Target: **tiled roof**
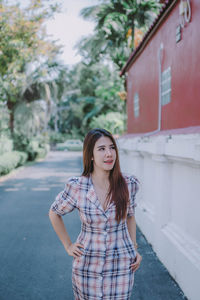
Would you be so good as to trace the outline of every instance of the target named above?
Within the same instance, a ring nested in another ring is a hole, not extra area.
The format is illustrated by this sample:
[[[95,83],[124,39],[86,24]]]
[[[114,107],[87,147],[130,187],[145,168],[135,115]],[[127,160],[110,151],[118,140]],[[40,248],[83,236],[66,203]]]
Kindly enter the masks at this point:
[[[120,73],[120,76],[124,75],[124,74],[131,63],[133,59],[145,43],[154,29],[155,29],[158,24],[162,19],[166,12],[170,7],[170,5],[172,9],[173,5],[179,0],[166,0],[164,5],[162,7],[160,11],[155,19],[144,36],[142,40],[138,46],[131,54],[125,65],[122,69]]]

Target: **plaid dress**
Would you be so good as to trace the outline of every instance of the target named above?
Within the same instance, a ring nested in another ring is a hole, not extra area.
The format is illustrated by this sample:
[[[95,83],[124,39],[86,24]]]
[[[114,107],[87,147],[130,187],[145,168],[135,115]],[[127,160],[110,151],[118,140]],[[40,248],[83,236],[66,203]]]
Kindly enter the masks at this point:
[[[110,203],[105,211],[98,199],[92,183],[91,177],[74,177],[69,179],[63,192],[59,193],[51,207],[51,209],[59,215],[62,216],[70,212],[75,208],[78,208],[82,225],[81,231],[76,241],[84,246],[84,251],[83,255],[73,260],[72,271],[72,282],[74,294],[76,300],[95,300],[99,299],[108,300],[126,300],[130,299],[132,289],[134,281],[134,273],[130,268],[130,264],[134,262],[136,254],[132,241],[129,234],[126,221],[121,221],[118,225],[115,219],[115,203]],[[127,214],[127,217],[134,215],[135,201],[135,195],[138,189],[138,180],[132,176],[124,176],[128,186],[130,198]]]

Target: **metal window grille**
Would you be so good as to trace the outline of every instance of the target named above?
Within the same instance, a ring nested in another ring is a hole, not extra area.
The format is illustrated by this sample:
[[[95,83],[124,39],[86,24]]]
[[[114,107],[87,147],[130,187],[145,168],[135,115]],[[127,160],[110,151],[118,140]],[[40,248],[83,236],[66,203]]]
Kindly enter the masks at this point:
[[[161,101],[162,105],[165,105],[171,102],[171,67],[168,67],[167,69],[162,72],[161,79]]]
[[[139,115],[139,97],[138,93],[135,93],[134,96],[134,116],[137,118]]]

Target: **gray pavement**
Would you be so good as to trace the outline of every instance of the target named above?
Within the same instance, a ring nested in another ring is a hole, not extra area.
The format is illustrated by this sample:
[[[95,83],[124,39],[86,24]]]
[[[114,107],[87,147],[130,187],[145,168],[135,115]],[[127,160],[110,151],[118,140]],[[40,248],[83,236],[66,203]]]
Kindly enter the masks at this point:
[[[81,153],[59,152],[50,152],[46,159],[31,166],[24,167],[5,180],[0,181],[0,300],[73,300],[73,295],[71,283],[71,268],[72,258],[68,256],[53,230],[48,217],[48,211],[50,206],[58,192],[62,190],[66,180],[69,176],[80,175],[81,169]],[[177,300],[186,299],[180,289],[164,267],[159,261],[152,249],[138,228],[137,235],[137,239],[143,259],[141,267],[136,273],[135,278],[135,283],[131,300]],[[73,241],[75,241],[80,229],[80,224],[78,213],[75,211],[64,217],[64,221],[67,228]]]

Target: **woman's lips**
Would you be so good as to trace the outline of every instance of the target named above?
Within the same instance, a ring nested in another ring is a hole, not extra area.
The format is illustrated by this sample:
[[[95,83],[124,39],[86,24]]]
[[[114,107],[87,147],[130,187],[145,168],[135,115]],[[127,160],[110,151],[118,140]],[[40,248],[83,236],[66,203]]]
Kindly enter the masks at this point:
[[[113,162],[113,160],[107,160],[109,161],[104,161],[104,163],[108,164],[112,164]]]

